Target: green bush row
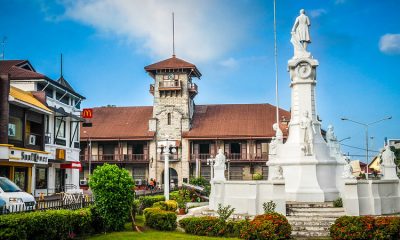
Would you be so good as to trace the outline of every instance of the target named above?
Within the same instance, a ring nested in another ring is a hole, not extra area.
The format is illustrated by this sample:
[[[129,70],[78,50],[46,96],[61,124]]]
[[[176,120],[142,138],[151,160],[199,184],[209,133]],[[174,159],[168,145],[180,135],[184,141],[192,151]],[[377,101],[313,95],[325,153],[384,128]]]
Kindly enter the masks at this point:
[[[379,217],[363,216],[359,217],[349,216],[344,216],[337,219],[334,224],[330,228],[330,235],[334,240],[343,239],[348,239],[350,240],[355,239],[359,240],[376,239],[384,239],[391,240],[400,239],[400,217]]]
[[[176,221],[177,219],[176,213],[169,211],[162,210],[159,208],[145,208],[144,211],[145,221],[145,225],[151,227],[151,228],[163,231],[172,231],[176,229],[177,225]]]
[[[74,210],[52,210],[31,212],[5,215],[0,215],[0,239],[34,239],[69,239],[86,234],[90,234],[98,230],[95,219],[91,209],[87,208],[86,209]]]
[[[291,227],[285,216],[277,213],[270,213],[256,216],[252,221],[245,220],[237,221],[222,221],[218,218],[214,217],[193,217],[185,218],[179,221],[179,225],[184,229],[186,233],[197,235],[205,236],[228,237],[236,237],[244,239],[260,239],[258,240],[267,239],[290,239],[291,231]]]
[[[186,233],[191,234],[202,236],[207,236],[228,237],[239,237],[242,228],[249,224],[249,221],[244,220],[238,221],[228,221],[226,222],[222,221],[216,217],[205,216],[203,217],[190,217],[179,220],[179,225],[184,229]]]
[[[155,202],[165,201],[165,197],[162,195],[155,195],[153,196],[143,196],[139,197],[139,210],[140,214],[145,208],[151,208]]]
[[[153,204],[153,208],[160,208],[162,210],[175,212],[177,210],[178,206],[177,202],[173,200],[169,200],[167,201],[163,201],[157,202]]]

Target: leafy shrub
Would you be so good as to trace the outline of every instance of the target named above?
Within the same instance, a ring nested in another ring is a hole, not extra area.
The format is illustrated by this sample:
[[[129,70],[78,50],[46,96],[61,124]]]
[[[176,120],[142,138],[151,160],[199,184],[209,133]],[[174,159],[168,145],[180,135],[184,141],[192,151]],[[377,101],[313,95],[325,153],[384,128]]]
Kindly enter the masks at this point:
[[[203,177],[199,177],[197,178],[190,178],[190,179],[189,183],[193,185],[200,186],[204,188],[204,192],[208,197],[211,191],[211,186],[210,181],[207,180]]]
[[[254,173],[256,174],[253,174],[252,178],[254,179],[252,180],[262,180],[263,178],[262,174],[258,173]]]
[[[218,235],[213,235],[216,230],[214,230],[215,226],[220,222],[218,218],[209,216],[205,216],[203,217],[191,217],[185,218],[179,221],[180,226],[184,229],[186,233],[203,236],[216,236]]]
[[[276,202],[275,204],[272,200],[268,202],[264,202],[263,205],[264,214],[272,213],[275,212],[276,206]]]
[[[96,168],[93,173],[89,181],[89,185],[96,199],[95,204],[96,210],[103,221],[104,225],[106,231],[117,231],[123,229],[130,213],[131,207],[134,197],[134,183],[128,171],[115,165],[106,164]]]
[[[72,238],[77,235],[89,234],[95,231],[92,219],[91,209],[81,209],[79,210],[52,210],[31,212],[5,215],[0,216],[0,239],[67,239]]]
[[[162,195],[156,195],[152,196],[145,196],[139,197],[139,203],[140,201],[139,208],[139,212],[141,213],[145,208],[149,208],[153,206],[154,203],[162,201],[165,201],[165,197]]]
[[[333,201],[333,206],[336,207],[343,207],[343,203],[342,198],[337,198],[337,199]]]
[[[248,225],[243,228],[240,234],[240,237],[246,239],[251,240],[256,239],[260,240],[265,239],[290,239],[291,233],[291,226],[287,220],[286,217],[278,213],[270,213],[256,216]]]
[[[219,220],[223,222],[225,222],[235,210],[235,208],[231,208],[231,206],[229,205],[225,207],[222,206],[222,204],[218,204],[218,208],[217,213],[219,216]]]
[[[172,200],[167,200],[169,201],[163,201],[157,202],[153,204],[153,208],[160,208],[162,210],[175,212],[176,211],[178,207],[178,203],[176,201]]]
[[[145,225],[146,225],[154,229],[155,229],[163,231],[172,231],[176,229],[177,225],[176,221],[177,217],[175,213],[170,211],[165,211],[158,208],[147,208],[144,210],[145,220]]]
[[[330,228],[330,234],[333,239],[355,239],[359,240],[376,239],[400,239],[400,217],[378,217],[376,218],[368,216],[357,217],[351,216],[344,216],[337,219],[334,224]]]

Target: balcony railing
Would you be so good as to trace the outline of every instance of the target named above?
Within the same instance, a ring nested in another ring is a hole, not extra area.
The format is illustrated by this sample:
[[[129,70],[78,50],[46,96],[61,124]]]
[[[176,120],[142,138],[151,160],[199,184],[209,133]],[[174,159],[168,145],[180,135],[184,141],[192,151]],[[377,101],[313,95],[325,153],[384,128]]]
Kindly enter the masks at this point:
[[[232,161],[232,162],[237,161],[268,161],[268,153],[246,153],[248,154],[242,153],[229,153],[227,154],[226,155],[226,159]],[[207,159],[211,158],[211,154],[193,154],[191,155],[190,156],[190,161],[194,162],[197,158],[198,159],[202,161],[206,161]],[[216,156],[212,156],[213,158]]]
[[[177,80],[164,80],[159,82],[159,90],[181,90],[181,81]]]
[[[91,162],[146,162],[149,160],[147,154],[104,154],[100,155],[91,155]],[[90,155],[86,154],[84,155],[80,155],[80,160],[84,162],[88,162],[89,160],[89,156]]]
[[[198,87],[197,84],[193,83],[188,83],[188,89],[189,93],[193,96],[197,95],[198,91]]]

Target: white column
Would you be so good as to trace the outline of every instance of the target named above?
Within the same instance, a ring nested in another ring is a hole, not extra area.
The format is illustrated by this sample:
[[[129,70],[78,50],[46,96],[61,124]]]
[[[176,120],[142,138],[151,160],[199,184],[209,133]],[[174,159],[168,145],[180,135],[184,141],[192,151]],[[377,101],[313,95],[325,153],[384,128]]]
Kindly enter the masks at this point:
[[[169,184],[170,186],[169,177],[169,150],[167,145],[164,150],[164,194],[166,202],[168,199],[169,201]]]

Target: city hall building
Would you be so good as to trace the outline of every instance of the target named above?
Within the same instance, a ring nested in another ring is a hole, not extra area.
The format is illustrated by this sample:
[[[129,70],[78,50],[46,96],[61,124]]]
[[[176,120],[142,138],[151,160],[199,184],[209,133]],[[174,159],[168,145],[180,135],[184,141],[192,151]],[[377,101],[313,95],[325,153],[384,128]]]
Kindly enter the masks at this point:
[[[93,118],[88,121],[92,122],[92,127],[82,127],[80,136],[81,144],[81,160],[84,170],[81,174],[81,179],[88,177],[89,164],[92,172],[98,165],[105,163],[113,163],[125,168],[130,172],[138,185],[142,185],[152,178],[157,180],[158,184],[163,184],[165,144],[170,151],[169,160],[169,170],[171,182],[178,186],[187,181],[192,177],[202,176],[210,180],[211,168],[206,161],[215,157],[218,149],[222,149],[228,159],[226,177],[232,180],[251,180],[256,172],[260,174],[267,180],[268,171],[266,163],[268,159],[268,146],[275,133],[272,126],[276,121],[276,107],[269,104],[231,104],[197,105],[194,100],[198,92],[198,87],[194,81],[201,78],[201,73],[195,65],[173,56],[171,58],[146,66],[145,70],[154,81],[149,90],[154,97],[153,106],[121,107],[93,107]],[[281,127],[286,137],[290,112],[280,109]]]

